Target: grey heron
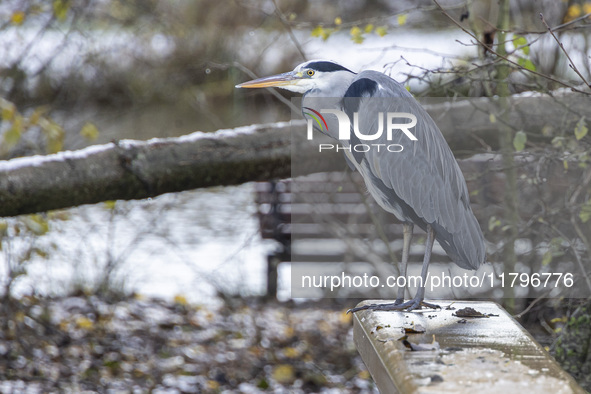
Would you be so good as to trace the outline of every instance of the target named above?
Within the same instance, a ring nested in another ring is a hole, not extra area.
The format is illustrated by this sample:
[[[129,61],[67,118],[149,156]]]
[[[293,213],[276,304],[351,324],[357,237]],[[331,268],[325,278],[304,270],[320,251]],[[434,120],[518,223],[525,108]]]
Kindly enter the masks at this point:
[[[485,246],[483,234],[471,208],[465,179],[447,143],[435,123],[424,109],[403,86],[383,73],[368,70],[356,73],[335,62],[324,60],[311,60],[298,65],[293,71],[254,80],[237,85],[238,88],[276,87],[303,94],[302,107],[316,111],[321,111],[320,105],[331,105],[349,115],[367,113],[372,114],[404,111],[415,115],[417,122],[413,131],[416,141],[410,141],[409,148],[397,154],[373,150],[365,152],[343,149],[346,159],[350,166],[360,172],[370,193],[381,207],[396,216],[403,224],[403,248],[399,274],[406,276],[409,252],[414,225],[419,225],[427,234],[421,275],[422,281],[414,298],[404,303],[405,287],[398,287],[397,297],[394,303],[367,305],[349,310],[353,312],[363,309],[410,311],[424,306],[434,308],[438,306],[424,302],[426,280],[434,240],[438,241],[451,259],[461,268],[476,270],[485,261]],[[371,131],[375,126],[375,117],[358,115],[358,129]],[[336,127],[328,126],[323,132],[337,140]],[[318,98],[335,98],[326,102],[318,101]],[[352,141],[341,141],[342,145],[350,145]]]

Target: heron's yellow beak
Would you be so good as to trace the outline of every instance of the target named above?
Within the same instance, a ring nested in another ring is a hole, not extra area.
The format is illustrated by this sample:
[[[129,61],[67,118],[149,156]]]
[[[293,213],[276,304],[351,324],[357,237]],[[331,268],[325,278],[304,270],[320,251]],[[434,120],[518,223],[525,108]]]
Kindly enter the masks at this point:
[[[246,82],[235,86],[237,88],[254,88],[275,87],[279,87],[296,84],[301,78],[301,75],[292,71],[276,75],[261,78]]]

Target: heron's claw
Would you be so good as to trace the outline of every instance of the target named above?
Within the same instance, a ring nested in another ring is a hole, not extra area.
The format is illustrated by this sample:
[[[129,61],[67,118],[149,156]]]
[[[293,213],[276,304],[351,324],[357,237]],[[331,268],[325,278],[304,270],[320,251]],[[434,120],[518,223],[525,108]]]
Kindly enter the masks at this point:
[[[393,303],[385,304],[371,304],[349,309],[346,313],[353,313],[362,310],[370,309],[376,311],[405,311],[409,312],[424,307],[434,309],[442,309],[439,305],[428,303],[417,299],[413,299],[406,302],[401,303],[397,301]]]

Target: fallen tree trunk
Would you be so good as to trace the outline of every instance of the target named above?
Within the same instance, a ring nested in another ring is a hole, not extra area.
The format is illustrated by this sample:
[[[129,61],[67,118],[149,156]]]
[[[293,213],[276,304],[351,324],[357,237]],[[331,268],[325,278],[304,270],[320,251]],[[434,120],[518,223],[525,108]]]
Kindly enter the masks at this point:
[[[18,158],[0,163],[0,216],[11,216],[62,208],[117,199],[141,199],[166,193],[218,185],[230,185],[259,180],[290,177],[290,131],[292,127],[288,122],[269,125],[261,125],[221,131],[214,133],[195,133],[178,138],[156,139],[145,142],[125,140],[110,144],[93,146],[74,152],[61,152],[53,155]]]
[[[21,158],[0,162],[0,216],[12,216],[118,199],[141,199],[166,193],[220,185],[234,185],[246,182],[282,178],[316,172],[344,169],[345,165],[340,153],[319,153],[314,145],[304,148],[300,144],[313,144],[306,140],[305,121],[297,121],[251,126],[211,133],[198,132],[178,138],[156,139],[145,142],[127,140],[96,146],[73,152],[62,152],[52,155]],[[458,157],[465,156],[462,152],[472,152],[495,149],[498,140],[494,114],[496,110],[494,100],[481,98],[461,101],[425,103],[428,111],[439,126]],[[573,126],[587,112],[591,111],[588,98],[573,95],[563,97],[560,103],[554,98],[514,97],[509,118],[512,125],[518,129],[526,130],[535,137],[550,139],[554,133],[546,136],[548,128],[559,131]],[[291,163],[295,156],[297,165],[292,175]],[[297,156],[292,155],[293,149],[297,149]],[[318,144],[320,136],[316,137],[314,143]]]

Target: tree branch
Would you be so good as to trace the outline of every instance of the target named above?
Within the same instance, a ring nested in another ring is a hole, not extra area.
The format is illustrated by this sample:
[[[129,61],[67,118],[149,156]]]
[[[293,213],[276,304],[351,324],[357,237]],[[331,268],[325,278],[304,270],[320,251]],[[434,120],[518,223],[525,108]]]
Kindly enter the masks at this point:
[[[166,193],[211,186],[239,184],[250,181],[290,177],[290,131],[292,127],[288,122],[276,124],[252,126],[209,133],[198,132],[179,138],[156,139],[145,142],[126,140],[108,144],[92,146],[79,151],[58,153],[53,155],[19,158],[0,163],[0,216],[10,216],[49,210],[116,199],[141,199]]]
[[[559,46],[568,59],[569,61],[569,67],[574,70],[574,71],[581,79],[587,86],[591,88],[591,85],[580,72],[574,64],[574,63],[570,56],[564,47],[563,43],[559,40],[550,27],[547,23],[542,13],[539,14],[539,15],[542,22]]]

